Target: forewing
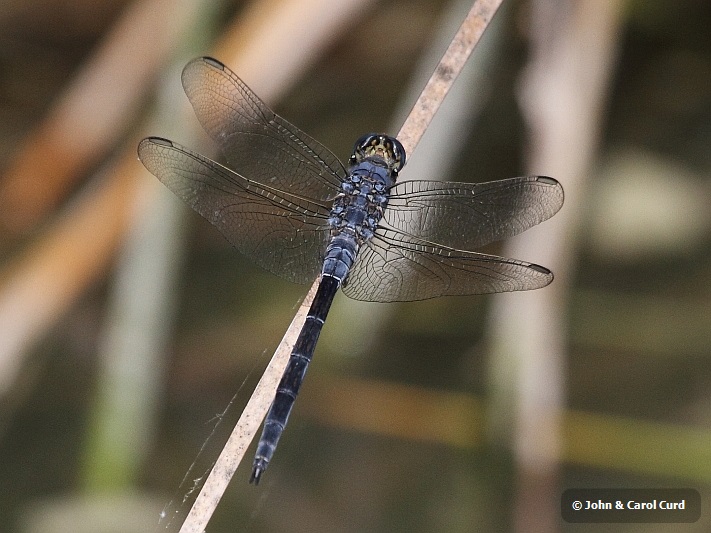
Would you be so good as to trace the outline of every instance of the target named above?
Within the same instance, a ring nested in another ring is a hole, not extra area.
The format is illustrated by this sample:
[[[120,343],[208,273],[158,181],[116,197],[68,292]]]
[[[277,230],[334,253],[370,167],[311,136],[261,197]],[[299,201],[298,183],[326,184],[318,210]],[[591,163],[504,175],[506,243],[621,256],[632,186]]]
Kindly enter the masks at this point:
[[[562,207],[564,195],[561,185],[552,178],[540,176],[530,176],[477,184],[431,181],[406,181],[395,185],[392,189],[384,219],[393,228],[422,240],[437,243],[458,249],[473,250],[489,243],[516,235],[554,215]]]
[[[309,283],[318,275],[329,234],[327,223],[329,207],[321,203],[306,199],[248,180],[219,164],[166,139],[151,137],[140,142],[138,149],[139,158],[146,168],[187,204],[217,227],[230,243],[265,269],[292,282]]]
[[[357,300],[378,302],[413,301],[451,295],[470,295],[535,289],[549,285],[554,275],[546,268],[531,263],[489,255],[459,250],[417,240],[393,230],[379,228],[374,236],[361,250],[350,272],[343,289],[344,294]]]
[[[346,174],[344,167],[335,155],[321,144],[270,110],[238,77],[219,61],[209,58],[198,58],[187,64],[182,73],[182,83],[199,121],[207,132],[218,144],[233,168],[249,179],[293,194],[318,200],[333,200]]]

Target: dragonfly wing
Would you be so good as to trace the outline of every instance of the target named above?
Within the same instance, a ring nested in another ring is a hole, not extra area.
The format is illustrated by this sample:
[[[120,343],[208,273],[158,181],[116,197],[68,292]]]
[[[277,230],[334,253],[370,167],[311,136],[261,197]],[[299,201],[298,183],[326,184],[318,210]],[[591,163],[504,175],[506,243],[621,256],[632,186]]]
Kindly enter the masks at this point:
[[[554,215],[562,207],[564,195],[561,185],[552,178],[540,176],[530,176],[476,184],[433,181],[407,181],[396,184],[392,189],[384,219],[390,226],[421,240],[443,244],[457,249],[472,250],[492,242],[516,235]]]
[[[394,230],[380,227],[375,235],[361,250],[349,274],[343,289],[344,294],[357,300],[378,302],[413,301],[451,295],[470,295],[536,289],[547,285],[553,280],[553,274],[542,266],[517,260],[455,249],[418,240]]]
[[[320,200],[334,199],[346,174],[343,165],[331,151],[299,129],[273,112],[231,71],[219,61],[209,58],[197,58],[188,63],[182,72],[182,82],[186,93],[202,126],[219,146],[232,166],[249,179],[293,194]]]
[[[241,252],[265,269],[292,282],[309,283],[318,275],[329,236],[328,217],[330,206],[272,188],[247,179],[219,164],[166,139],[150,137],[141,141],[138,148],[139,158],[146,168],[174,193],[210,222]]]

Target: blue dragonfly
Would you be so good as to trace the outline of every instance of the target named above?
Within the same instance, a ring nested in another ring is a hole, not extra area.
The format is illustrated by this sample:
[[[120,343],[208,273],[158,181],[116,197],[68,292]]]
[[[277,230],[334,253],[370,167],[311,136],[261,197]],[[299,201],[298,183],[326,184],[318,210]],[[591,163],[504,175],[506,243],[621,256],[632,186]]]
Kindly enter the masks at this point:
[[[407,153],[397,139],[384,134],[367,134],[358,139],[346,165],[320,143],[269,109],[235,74],[217,60],[203,56],[188,63],[182,74],[182,84],[202,126],[223,151],[229,166],[225,166],[169,140],[150,136],[138,144],[139,159],[162,183],[215,226],[230,243],[264,269],[295,283],[310,283],[320,275],[318,288],[266,419],[255,457],[250,482],[258,483],[271,460],[297,396],[330,307],[339,287],[347,297],[370,302],[415,301],[449,295],[468,295],[537,289],[552,282],[553,273],[541,265],[475,252],[476,248],[520,233],[554,215],[563,206],[563,189],[555,179],[543,176],[522,177],[477,184],[434,181],[398,181]]]

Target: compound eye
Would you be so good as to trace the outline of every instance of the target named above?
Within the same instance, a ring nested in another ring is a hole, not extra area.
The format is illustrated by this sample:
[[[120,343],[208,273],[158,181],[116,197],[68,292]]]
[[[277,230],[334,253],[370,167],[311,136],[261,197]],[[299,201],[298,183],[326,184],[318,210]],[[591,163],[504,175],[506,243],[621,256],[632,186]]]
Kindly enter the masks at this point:
[[[365,151],[369,145],[373,145],[377,143],[377,134],[366,134],[357,139],[354,145],[353,152],[356,153]]]
[[[406,156],[404,148],[398,140],[393,138],[393,144],[392,149],[393,153],[393,157],[396,162],[395,172],[399,172],[404,166],[406,161]]]

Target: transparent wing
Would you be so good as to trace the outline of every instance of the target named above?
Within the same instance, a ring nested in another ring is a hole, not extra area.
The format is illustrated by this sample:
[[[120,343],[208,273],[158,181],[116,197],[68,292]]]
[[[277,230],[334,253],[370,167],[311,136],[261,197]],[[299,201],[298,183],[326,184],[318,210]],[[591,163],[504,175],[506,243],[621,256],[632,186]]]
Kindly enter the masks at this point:
[[[319,274],[329,235],[327,222],[330,206],[251,181],[215,162],[166,139],[151,137],[141,141],[138,148],[139,158],[146,168],[180,198],[219,229],[231,244],[263,268],[292,282],[309,283]]]
[[[187,64],[182,73],[182,83],[199,121],[207,132],[218,144],[233,168],[249,179],[297,195],[322,200],[333,199],[346,175],[344,167],[335,155],[321,144],[270,110],[238,77],[219,61],[209,58],[198,58]]]
[[[468,295],[536,289],[548,285],[554,277],[548,269],[535,264],[483,254],[458,250],[417,240],[394,230],[379,228],[373,238],[360,251],[343,288],[343,293],[354,299],[375,302],[414,301],[449,295]]]
[[[457,249],[472,250],[492,242],[516,235],[554,215],[562,207],[564,195],[561,185],[551,177],[532,176],[501,180],[487,183],[473,184],[435,181],[407,181],[397,184],[392,188],[388,205],[383,218],[390,226],[417,239],[443,244]]]

